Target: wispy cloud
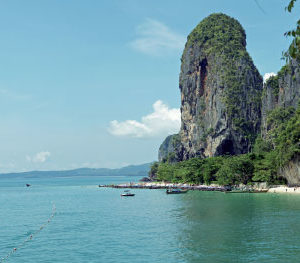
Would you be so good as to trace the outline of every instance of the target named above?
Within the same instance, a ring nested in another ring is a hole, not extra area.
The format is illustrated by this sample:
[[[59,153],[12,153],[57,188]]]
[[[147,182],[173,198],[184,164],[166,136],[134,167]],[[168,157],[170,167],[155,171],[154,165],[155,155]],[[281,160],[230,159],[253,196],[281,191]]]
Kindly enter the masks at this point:
[[[172,53],[173,51],[182,50],[184,46],[185,40],[186,40],[184,36],[171,30],[168,26],[156,20],[147,18],[141,25],[137,26],[136,30],[137,38],[130,43],[131,47],[140,52],[150,55],[164,55]]]
[[[113,135],[118,136],[124,136],[140,138],[164,136],[175,133],[179,131],[181,119],[180,114],[180,109],[174,108],[170,108],[165,104],[159,100],[153,104],[153,111],[152,113],[142,117],[140,121],[132,120],[128,120],[121,122],[114,120],[110,122],[109,132]]]
[[[32,156],[27,155],[26,158],[26,159],[28,162],[39,163],[43,163],[50,157],[51,153],[47,151],[44,151],[40,152]]]
[[[265,73],[263,77],[263,82],[266,83],[266,82],[270,77],[278,75],[276,73],[272,72],[269,73]]]

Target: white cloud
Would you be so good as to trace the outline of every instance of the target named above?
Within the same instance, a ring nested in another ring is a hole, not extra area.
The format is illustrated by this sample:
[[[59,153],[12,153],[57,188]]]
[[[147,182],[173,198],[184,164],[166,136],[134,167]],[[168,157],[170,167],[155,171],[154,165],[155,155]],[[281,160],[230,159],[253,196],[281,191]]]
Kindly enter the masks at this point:
[[[263,82],[266,83],[266,82],[270,77],[278,75],[276,73],[272,72],[269,73],[265,73],[263,77]]]
[[[114,120],[110,122],[109,132],[116,136],[126,136],[139,138],[165,136],[171,134],[177,133],[179,131],[181,120],[180,109],[173,108],[171,109],[165,104],[159,100],[153,104],[153,108],[154,112],[142,117],[141,121],[132,120],[128,120],[121,122]]]
[[[29,155],[26,156],[26,160],[29,162],[39,163],[43,163],[50,157],[51,153],[47,151],[43,151],[38,153],[33,156],[29,156]]]
[[[182,50],[186,41],[185,37],[173,31],[168,27],[164,24],[156,20],[152,19],[145,19],[147,20],[136,28],[137,38],[130,43],[131,47],[132,47],[138,51],[150,55],[164,55],[169,53],[175,50]]]

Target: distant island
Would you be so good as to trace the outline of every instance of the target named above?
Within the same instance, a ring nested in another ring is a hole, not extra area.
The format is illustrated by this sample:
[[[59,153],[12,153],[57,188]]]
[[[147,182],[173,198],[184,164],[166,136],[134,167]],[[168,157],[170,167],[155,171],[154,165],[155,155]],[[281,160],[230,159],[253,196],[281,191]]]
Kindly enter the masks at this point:
[[[151,179],[159,181],[177,182],[199,184],[207,184],[216,183],[220,185],[251,184],[258,182],[266,182],[270,184],[287,184],[293,186],[300,186],[300,57],[299,52],[288,58],[286,64],[276,75],[271,77],[264,83],[262,78],[246,49],[246,34],[240,23],[235,19],[220,13],[209,16],[199,23],[189,35],[181,59],[181,69],[179,81],[179,87],[181,94],[181,128],[178,134],[168,136],[159,148],[159,161],[153,164],[149,175]]]
[[[82,168],[70,170],[54,171],[35,171],[15,173],[6,173],[0,174],[0,179],[3,178],[40,178],[59,177],[63,177],[86,176],[142,176],[146,176],[150,169],[151,163],[145,163],[147,164],[136,165],[132,165],[116,169],[100,168]]]

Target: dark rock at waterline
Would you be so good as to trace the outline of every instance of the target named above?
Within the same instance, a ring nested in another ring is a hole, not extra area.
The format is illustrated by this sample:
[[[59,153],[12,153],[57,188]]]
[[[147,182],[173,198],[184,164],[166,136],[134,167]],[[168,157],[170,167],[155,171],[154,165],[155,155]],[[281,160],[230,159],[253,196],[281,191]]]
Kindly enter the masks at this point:
[[[148,177],[144,177],[138,181],[142,182],[151,182],[152,180]]]

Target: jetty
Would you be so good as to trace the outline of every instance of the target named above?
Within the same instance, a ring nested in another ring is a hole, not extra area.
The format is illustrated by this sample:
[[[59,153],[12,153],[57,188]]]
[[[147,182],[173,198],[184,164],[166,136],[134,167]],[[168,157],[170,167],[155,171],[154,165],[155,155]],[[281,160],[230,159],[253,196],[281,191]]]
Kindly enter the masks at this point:
[[[126,189],[124,188],[133,189],[178,189],[178,188],[186,190],[210,191],[220,191],[222,192],[230,190],[225,186],[207,185],[198,185],[174,183],[154,182],[144,182],[134,183],[130,182],[130,183],[119,184],[99,185],[99,187],[114,188],[119,188]]]
[[[150,182],[133,182],[118,184],[99,185],[99,187],[113,188],[130,189],[180,189],[185,190],[208,191],[214,191],[230,193],[263,193],[270,192],[270,187],[272,190],[272,192],[280,192],[275,190],[280,188],[275,189],[271,187],[279,187],[277,186],[267,186],[266,183],[256,183],[255,185],[249,186],[244,185],[222,186],[214,184],[208,185],[200,185],[184,183],[179,183],[159,182]],[[294,188],[292,192],[297,192]],[[285,190],[281,192],[288,192],[288,190]]]

